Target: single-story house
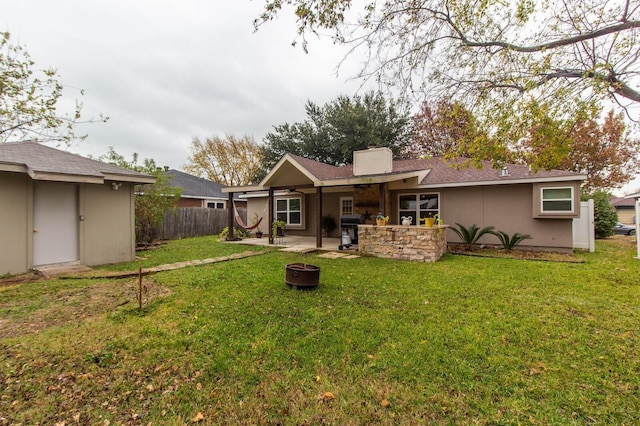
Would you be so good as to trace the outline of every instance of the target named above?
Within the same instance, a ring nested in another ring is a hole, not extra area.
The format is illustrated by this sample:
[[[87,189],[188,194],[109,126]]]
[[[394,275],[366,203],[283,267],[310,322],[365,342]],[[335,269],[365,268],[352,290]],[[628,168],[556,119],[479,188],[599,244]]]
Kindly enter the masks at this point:
[[[640,201],[640,192],[636,193],[630,194],[625,197],[625,198],[633,200],[635,205],[634,207],[635,217],[636,235],[637,255],[636,259],[640,259]]]
[[[568,251],[573,249],[572,220],[580,216],[580,187],[587,175],[557,170],[533,172],[526,166],[509,164],[500,169],[493,168],[489,162],[484,162],[483,168],[459,167],[461,161],[446,161],[442,158],[393,160],[391,150],[387,148],[372,148],[355,152],[352,165],[337,167],[289,154],[284,155],[262,181],[252,186],[224,188],[229,197],[241,192],[248,200],[248,217],[265,215],[269,224],[275,219],[286,222],[286,234],[315,236],[317,248],[322,246],[322,217],[332,216],[339,226],[332,236],[341,237],[341,218],[357,215],[365,219],[365,223],[372,225],[378,212],[390,217],[390,225],[400,225],[403,217],[411,219],[413,226],[420,226],[419,219],[438,215],[447,225],[454,226],[456,222],[468,227],[475,223],[478,227],[492,226],[511,235],[515,233],[530,234],[532,238],[522,242],[521,246],[547,250]],[[451,229],[446,229],[446,240],[450,243],[461,242]],[[497,238],[487,235],[480,242],[498,244]]]
[[[633,198],[623,197],[611,197],[610,202],[615,208],[618,215],[618,221],[624,224],[633,225],[635,222],[635,202]]]
[[[177,203],[177,207],[192,207],[222,209],[227,208],[227,195],[221,191],[224,185],[206,179],[173,169],[169,169],[165,172],[170,178],[170,185],[174,187],[178,187],[182,189],[181,197]],[[246,200],[240,200],[237,195],[234,201],[237,207],[246,207]]]
[[[154,183],[154,177],[86,158],[33,142],[17,142],[13,143],[0,143],[0,247],[0,275],[24,273],[33,268],[50,264],[75,263],[94,265],[134,260],[135,255],[134,184]]]

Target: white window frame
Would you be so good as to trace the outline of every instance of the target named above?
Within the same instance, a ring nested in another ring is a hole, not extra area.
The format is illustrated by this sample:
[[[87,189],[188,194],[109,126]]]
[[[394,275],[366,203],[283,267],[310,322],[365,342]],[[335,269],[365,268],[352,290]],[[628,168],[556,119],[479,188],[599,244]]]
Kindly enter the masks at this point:
[[[274,209],[275,219],[279,220],[280,214],[286,214],[286,226],[290,228],[303,228],[304,222],[304,199],[301,195],[296,197],[278,197],[274,198]],[[300,210],[291,210],[290,205],[291,200],[298,200],[300,205]],[[291,213],[299,213],[300,217],[300,223],[291,223]],[[287,210],[278,210],[278,201],[283,201],[281,200],[286,200],[287,204]]]
[[[340,206],[339,204],[340,212],[340,217],[341,217],[345,215],[352,215],[354,214],[354,210],[353,197],[340,197]],[[349,201],[350,203],[350,212],[345,212],[345,202],[346,202]]]
[[[416,221],[414,221],[418,223],[413,223],[413,225],[420,225],[421,212],[433,212],[430,217],[434,217],[437,213],[440,217],[441,205],[441,196],[439,192],[419,192],[415,193],[404,193],[398,194],[397,203],[397,210],[398,214],[397,223],[401,223],[402,211],[412,211],[408,209],[401,209],[400,202],[401,197],[406,196],[414,196],[416,201],[416,209],[414,210],[415,214]],[[437,196],[438,204],[438,209],[420,209],[420,197],[421,195]]]
[[[540,214],[574,214],[576,209],[574,197],[574,186],[564,186],[560,187],[556,186],[545,186],[540,188]],[[571,210],[546,210],[544,207],[544,201],[569,201],[571,205]],[[545,199],[544,194],[546,190],[565,190],[570,189],[570,197],[566,198]]]

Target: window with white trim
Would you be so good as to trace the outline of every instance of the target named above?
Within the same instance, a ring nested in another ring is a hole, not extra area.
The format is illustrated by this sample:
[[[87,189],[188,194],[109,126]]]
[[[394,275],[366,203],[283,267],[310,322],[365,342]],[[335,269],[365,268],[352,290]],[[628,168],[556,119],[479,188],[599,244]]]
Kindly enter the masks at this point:
[[[340,216],[352,215],[354,214],[353,205],[353,197],[341,197],[340,200]]]
[[[399,215],[397,223],[401,223],[403,217],[412,217],[412,224],[416,225],[420,223],[419,219],[422,219],[426,217],[433,217],[439,213],[439,194],[435,193],[421,193],[419,194],[400,194],[398,201],[398,211]]]
[[[541,195],[540,199],[541,203],[541,213],[574,213],[574,200],[573,187],[543,187],[541,190]]]
[[[302,226],[302,200],[299,196],[294,198],[280,198],[275,200],[276,208],[276,219],[279,221],[284,221],[287,226]]]

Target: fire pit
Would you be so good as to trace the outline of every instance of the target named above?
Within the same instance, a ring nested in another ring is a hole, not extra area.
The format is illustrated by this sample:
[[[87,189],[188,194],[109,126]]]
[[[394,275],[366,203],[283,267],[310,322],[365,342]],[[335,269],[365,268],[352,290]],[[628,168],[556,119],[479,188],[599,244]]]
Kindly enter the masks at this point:
[[[294,289],[311,288],[315,288],[319,285],[320,268],[315,265],[300,263],[294,263],[286,265],[286,273],[285,282]]]

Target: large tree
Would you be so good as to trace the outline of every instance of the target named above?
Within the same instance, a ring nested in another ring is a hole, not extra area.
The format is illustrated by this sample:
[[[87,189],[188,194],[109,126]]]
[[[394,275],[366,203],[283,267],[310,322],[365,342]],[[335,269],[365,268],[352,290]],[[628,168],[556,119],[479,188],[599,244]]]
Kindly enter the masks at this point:
[[[224,138],[216,136],[207,139],[203,142],[196,138],[192,139],[191,154],[188,159],[188,163],[183,169],[188,172],[228,186],[244,186],[255,180],[260,168],[262,157],[260,149],[251,136],[238,137],[228,133]]]
[[[284,8],[291,7],[297,19],[298,33],[306,50],[309,34],[331,31],[335,42],[349,45],[351,54],[364,48],[366,61],[360,76],[389,84],[405,93],[418,93],[430,98],[454,99],[463,102],[492,125],[491,132],[499,140],[517,140],[529,130],[527,124],[521,125],[523,116],[530,116],[541,106],[556,118],[572,117],[606,99],[624,107],[640,104],[639,80],[640,68],[640,3],[628,0],[504,1],[404,0],[355,2],[348,0],[267,0],[263,14],[255,22],[256,27],[275,18]]]
[[[583,188],[588,191],[599,190],[605,191],[620,187],[629,181],[638,171],[640,164],[640,140],[627,131],[622,115],[610,111],[601,120],[580,117],[570,120],[560,120],[549,117],[539,120],[530,129],[528,133],[512,151],[512,158],[530,165],[535,169],[558,169],[579,172],[588,175]]]
[[[403,147],[409,142],[411,122],[409,115],[397,102],[387,99],[381,93],[369,92],[362,96],[356,95],[352,97],[341,96],[321,107],[309,100],[305,107],[307,117],[305,121],[292,124],[283,124],[274,127],[274,131],[267,134],[264,139],[263,154],[264,152],[263,173],[270,169],[284,154],[289,153],[329,164],[338,166],[351,163],[353,151],[364,149],[372,145],[388,147],[397,155],[401,154]]]
[[[476,158],[480,160],[493,160],[504,159],[500,144],[497,145],[498,149],[493,149],[496,145],[484,129],[482,123],[474,116],[472,112],[463,105],[457,102],[440,101],[438,102],[424,102],[419,110],[413,117],[413,130],[411,142],[405,149],[407,156],[417,157],[442,156],[450,158],[456,157]],[[480,148],[484,152],[477,152]]]
[[[82,104],[76,101],[74,110],[69,114],[63,114],[58,109],[58,102],[62,96],[63,87],[55,69],[34,70],[34,63],[23,46],[11,44],[9,32],[0,32],[0,142],[7,142],[29,140],[41,142],[53,142],[68,143],[75,139],[84,139],[87,135],[75,135],[75,126],[81,122],[81,116]],[[100,116],[99,121],[107,121],[106,117]]]

